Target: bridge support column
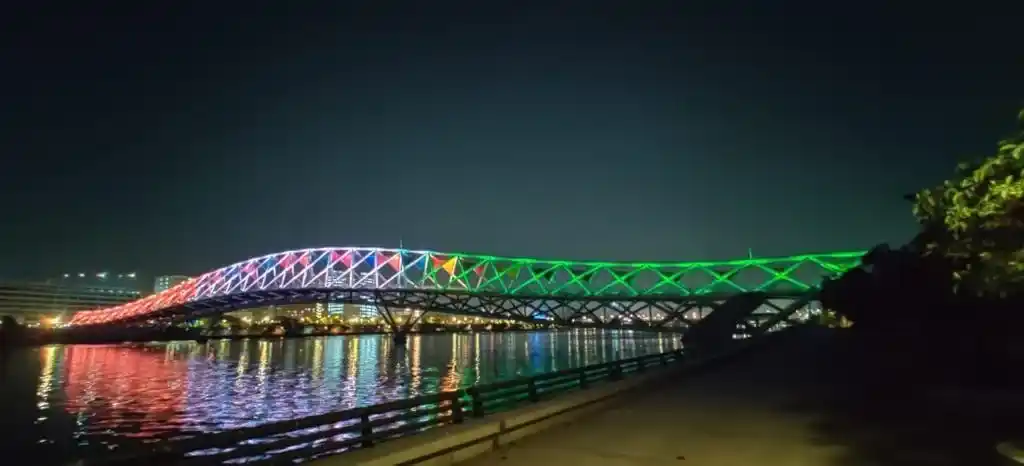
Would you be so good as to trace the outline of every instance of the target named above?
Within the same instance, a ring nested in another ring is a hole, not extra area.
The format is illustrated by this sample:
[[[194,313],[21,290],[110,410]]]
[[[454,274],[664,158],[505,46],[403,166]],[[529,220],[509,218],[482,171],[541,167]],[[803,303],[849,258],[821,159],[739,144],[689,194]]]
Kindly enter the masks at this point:
[[[382,298],[381,292],[375,293],[377,308],[379,313],[391,329],[393,342],[399,346],[403,346],[407,343],[409,331],[413,328],[426,313],[426,310],[420,310],[419,314],[414,318],[411,316],[407,315],[403,322],[398,322],[395,316]]]
[[[767,297],[764,293],[755,292],[740,294],[732,297],[719,305],[707,316],[694,325],[684,334],[683,342],[692,352],[718,351],[721,347],[731,344],[738,325],[746,326],[746,319],[758,308],[764,303]]]

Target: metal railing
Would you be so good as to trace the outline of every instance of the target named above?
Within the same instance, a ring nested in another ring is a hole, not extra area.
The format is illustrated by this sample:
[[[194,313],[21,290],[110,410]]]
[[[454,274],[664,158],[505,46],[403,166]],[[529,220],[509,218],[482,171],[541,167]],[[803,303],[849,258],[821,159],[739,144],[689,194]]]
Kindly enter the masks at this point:
[[[117,466],[154,465],[201,465],[242,462],[249,464],[282,464],[322,457],[358,448],[369,447],[379,442],[446,425],[463,423],[467,418],[476,418],[546,399],[563,392],[585,388],[594,383],[619,380],[631,373],[640,373],[655,366],[663,366],[683,359],[682,349],[670,352],[643,356],[504,381],[457,390],[405,399],[291,420],[209,434],[184,434],[132,448],[115,455],[83,461],[87,465]]]

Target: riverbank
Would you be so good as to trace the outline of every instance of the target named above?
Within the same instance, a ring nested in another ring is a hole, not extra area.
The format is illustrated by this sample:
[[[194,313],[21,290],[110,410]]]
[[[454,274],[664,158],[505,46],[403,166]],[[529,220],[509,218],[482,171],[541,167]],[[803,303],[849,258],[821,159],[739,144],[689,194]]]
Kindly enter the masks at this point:
[[[9,456],[32,458],[35,465],[71,464],[73,458],[90,457],[115,445],[125,448],[143,440],[189,433],[213,432],[327,413],[423,395],[674,350],[680,346],[676,335],[599,331],[564,331],[445,333],[413,335],[405,347],[393,344],[387,335],[362,335],[341,337],[257,339],[199,344],[55,345],[9,351],[0,361],[0,429],[7,433],[0,446]]]
[[[992,466],[1008,464],[995,452],[995,445],[1002,440],[1020,438],[1024,399],[1018,392],[994,398],[990,391],[936,386],[886,387],[867,382],[854,347],[849,346],[843,331],[812,329],[802,335],[767,346],[725,370],[667,381],[643,396],[551,432],[518,441],[514,445],[470,462],[466,466],[498,464],[512,466],[570,462],[591,465],[692,463],[706,465],[866,465]]]

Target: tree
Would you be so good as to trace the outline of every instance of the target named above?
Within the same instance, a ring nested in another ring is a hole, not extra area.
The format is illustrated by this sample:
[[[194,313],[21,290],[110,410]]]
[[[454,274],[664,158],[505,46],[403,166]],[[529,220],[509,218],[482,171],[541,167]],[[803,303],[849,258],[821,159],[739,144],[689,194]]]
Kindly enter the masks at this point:
[[[894,249],[885,244],[879,244],[869,251],[861,258],[861,265],[834,279],[825,280],[822,285],[821,300],[824,306],[851,320],[861,329],[890,327],[894,325],[921,328],[931,325],[939,325],[951,317],[945,308],[954,299],[952,281],[946,261],[942,256],[922,256],[917,249],[908,245]]]
[[[964,290],[984,296],[1003,297],[1017,292],[1024,284],[1024,109],[1018,116],[1020,127],[1016,134],[999,143],[997,154],[975,163],[959,165],[954,178],[937,187],[923,190],[914,196],[914,214],[922,226],[922,233],[915,239],[914,246],[926,256],[941,255],[948,261],[958,290]]]

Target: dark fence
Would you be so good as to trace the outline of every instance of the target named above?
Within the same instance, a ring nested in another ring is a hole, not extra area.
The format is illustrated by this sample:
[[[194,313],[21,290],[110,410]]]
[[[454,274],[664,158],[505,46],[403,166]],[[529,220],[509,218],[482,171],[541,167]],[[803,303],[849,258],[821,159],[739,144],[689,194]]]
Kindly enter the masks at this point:
[[[370,447],[375,443],[450,424],[458,424],[471,417],[478,417],[549,398],[559,393],[585,388],[594,383],[618,380],[631,373],[641,373],[650,367],[666,365],[684,359],[682,350],[674,351],[520,378],[448,392],[411,398],[291,420],[209,434],[190,434],[164,439],[111,456],[87,460],[83,464],[101,466],[208,465],[225,463],[268,464],[287,464],[334,454],[356,448]]]

